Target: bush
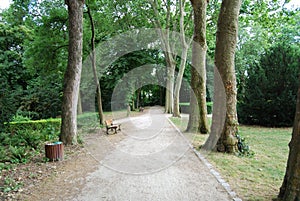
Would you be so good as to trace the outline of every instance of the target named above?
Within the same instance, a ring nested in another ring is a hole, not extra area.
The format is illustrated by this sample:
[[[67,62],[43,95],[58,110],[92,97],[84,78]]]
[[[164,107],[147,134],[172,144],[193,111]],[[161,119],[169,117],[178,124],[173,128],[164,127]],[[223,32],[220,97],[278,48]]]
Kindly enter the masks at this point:
[[[244,124],[268,126],[291,126],[294,118],[296,101],[296,97],[298,85],[299,61],[300,53],[299,48],[290,44],[278,44],[268,50],[266,54],[262,56],[258,64],[254,64],[247,70],[248,76],[245,85],[245,94],[239,96],[238,107],[238,111],[239,121]]]
[[[46,141],[57,141],[59,136],[61,123],[60,119],[46,119],[48,120],[28,121],[11,122],[7,127],[6,133],[4,132],[0,133],[0,162],[23,163],[28,161],[33,156],[37,153],[39,153],[43,146]]]
[[[245,138],[244,138],[240,135],[239,134],[237,135],[236,136],[238,140],[238,152],[239,150],[238,155],[241,156],[246,156],[251,157],[255,154],[254,153],[251,149],[250,151],[250,147],[246,141]]]
[[[186,103],[179,103],[180,109],[181,112],[184,113],[189,113],[189,109],[190,103],[188,102],[184,102]],[[213,104],[213,102],[207,102],[207,112],[208,114],[212,114]]]
[[[7,130],[10,133],[14,133],[20,130],[27,130],[25,129],[32,130],[44,130],[50,128],[52,128],[56,130],[60,130],[61,120],[59,119],[45,119],[47,120],[26,121],[10,122],[8,127]]]

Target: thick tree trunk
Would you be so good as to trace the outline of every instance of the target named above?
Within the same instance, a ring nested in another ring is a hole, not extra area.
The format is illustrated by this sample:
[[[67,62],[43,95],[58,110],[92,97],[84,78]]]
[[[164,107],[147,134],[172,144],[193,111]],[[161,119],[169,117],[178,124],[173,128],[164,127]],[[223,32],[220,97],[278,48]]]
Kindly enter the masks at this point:
[[[298,89],[298,94],[296,110],[292,135],[292,138],[289,144],[289,148],[290,148],[286,171],[282,186],[281,185],[280,192],[278,198],[285,201],[296,201],[300,200],[300,145],[300,91],[300,85]],[[300,81],[300,76],[299,79]]]
[[[173,108],[174,96],[173,98],[174,91],[174,87],[175,69],[175,62],[173,58],[169,58],[168,60],[167,58],[167,72],[166,95],[166,99],[165,112],[170,114],[173,113]],[[169,55],[168,57],[170,57]]]
[[[90,8],[91,7],[87,6],[88,10],[88,15],[90,20],[91,26],[92,35],[91,39],[92,53],[90,56],[91,56],[93,73],[94,77],[95,83],[97,87],[96,96],[97,94],[97,104],[99,120],[100,125],[103,125],[104,123],[104,118],[102,104],[101,88],[99,80],[97,74],[96,62],[95,45],[95,32],[94,23]]]
[[[191,94],[190,107],[190,113],[187,131],[192,132],[199,132],[205,134],[209,132],[209,129],[207,117],[206,94],[206,52],[207,48],[206,41],[206,16],[207,2],[203,0],[191,0],[193,8],[194,14],[194,40],[192,53],[191,86],[192,90]]]
[[[241,0],[223,0],[218,20],[218,26],[216,38],[215,64],[220,74],[223,84],[225,88],[226,100],[226,111],[225,122],[223,130],[217,144],[217,150],[221,152],[227,152],[231,153],[237,151],[237,140],[236,136],[238,128],[238,122],[236,106],[237,102],[237,92],[235,70],[234,62],[236,45],[237,44],[238,24],[238,17],[241,4]],[[220,118],[218,117],[212,117],[215,118]]]
[[[171,20],[171,4],[170,0],[166,1],[168,2],[166,8],[167,9],[166,14],[166,23],[165,23],[167,28],[163,34],[163,30],[162,24],[159,19],[160,19],[159,13],[158,2],[157,0],[150,1],[155,15],[154,22],[160,36],[161,42],[163,47],[166,61],[167,69],[166,68],[167,74],[166,86],[165,103],[165,112],[168,113],[172,113],[173,111],[173,104],[174,100],[173,96],[174,90],[175,64],[176,65],[175,57],[172,53],[174,49],[174,44],[171,44],[170,37],[170,31],[168,30],[171,26],[172,21]],[[174,29],[177,26],[173,25]]]
[[[84,0],[65,0],[65,2],[68,6],[69,20],[69,32],[68,63],[66,71],[64,77],[63,96],[62,109],[62,121],[60,139],[64,144],[68,145],[77,143],[77,109],[79,89],[81,72],[82,68],[82,37],[83,29],[82,31],[83,17],[83,8]]]

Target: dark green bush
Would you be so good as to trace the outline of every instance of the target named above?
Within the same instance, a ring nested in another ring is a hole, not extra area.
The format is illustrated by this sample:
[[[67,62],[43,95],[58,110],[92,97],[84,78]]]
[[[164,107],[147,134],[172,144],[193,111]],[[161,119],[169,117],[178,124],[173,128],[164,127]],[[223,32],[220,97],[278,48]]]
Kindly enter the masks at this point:
[[[208,114],[212,114],[213,106],[213,102],[207,102],[207,112]]]
[[[239,134],[237,135],[236,136],[238,140],[238,152],[239,150],[238,155],[241,156],[246,156],[250,157],[254,155],[254,153],[251,149],[250,151],[250,147],[246,141],[245,138],[244,138],[240,135]]]
[[[295,45],[281,43],[283,44],[277,44],[268,50],[265,55],[263,55],[258,63],[251,66],[247,72],[248,75],[245,84],[245,93],[239,96],[238,107],[238,111],[239,121],[244,124],[268,126],[291,126],[292,124],[295,113],[296,97],[298,85],[299,63],[300,53],[299,48]]]

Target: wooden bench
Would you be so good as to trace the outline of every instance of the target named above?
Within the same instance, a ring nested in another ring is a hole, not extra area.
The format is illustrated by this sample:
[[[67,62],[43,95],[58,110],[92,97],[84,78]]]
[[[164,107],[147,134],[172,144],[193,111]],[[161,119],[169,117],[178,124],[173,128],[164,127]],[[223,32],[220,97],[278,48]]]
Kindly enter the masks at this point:
[[[105,122],[106,128],[106,133],[109,134],[109,130],[113,131],[114,130],[116,134],[117,132],[117,130],[121,130],[121,125],[117,125],[113,124],[113,120],[111,118],[110,120],[106,120]]]

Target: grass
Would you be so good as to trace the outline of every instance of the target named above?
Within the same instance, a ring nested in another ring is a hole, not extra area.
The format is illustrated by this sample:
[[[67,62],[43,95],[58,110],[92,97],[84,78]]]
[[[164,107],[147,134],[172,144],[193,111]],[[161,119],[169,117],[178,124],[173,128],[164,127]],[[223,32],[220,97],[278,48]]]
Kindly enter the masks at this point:
[[[245,138],[247,143],[250,145],[250,149],[255,153],[253,157],[240,157],[233,155],[213,152],[208,155],[207,158],[221,174],[225,180],[229,183],[232,189],[244,200],[252,200],[250,201],[259,200],[271,200],[277,196],[284,177],[288,153],[288,144],[291,138],[292,128],[269,128],[254,126],[240,126],[239,129],[241,135]],[[208,135],[204,135],[198,134],[191,138],[191,135],[184,133],[191,141],[192,144],[197,148],[204,143]],[[185,130],[187,123],[187,119],[170,118],[173,122],[181,131]]]

